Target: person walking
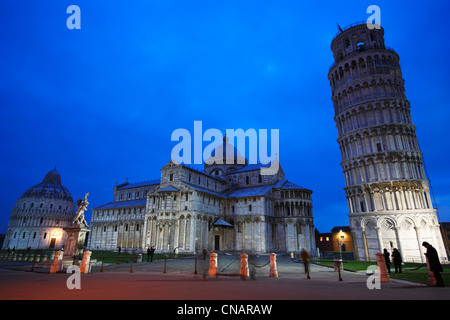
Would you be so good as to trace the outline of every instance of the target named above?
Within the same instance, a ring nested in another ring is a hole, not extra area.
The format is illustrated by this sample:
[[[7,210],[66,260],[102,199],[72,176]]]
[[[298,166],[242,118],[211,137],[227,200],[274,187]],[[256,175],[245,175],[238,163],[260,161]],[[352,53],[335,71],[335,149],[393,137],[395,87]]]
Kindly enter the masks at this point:
[[[388,251],[386,250],[388,249],[384,249],[384,256],[386,267],[389,274],[390,272],[390,255]]]
[[[150,262],[151,248],[151,246],[148,246],[147,251],[147,262]]]
[[[205,260],[207,255],[207,250],[205,246],[203,249],[203,253],[202,251],[203,255],[203,260]]]
[[[444,271],[443,270],[441,263],[440,263],[438,254],[436,250],[432,245],[427,242],[423,242],[422,245],[428,250],[425,254],[428,260],[429,267],[430,271],[432,271],[436,280],[437,281],[436,286],[441,287],[445,287],[445,285],[443,281],[443,279],[440,273]]]
[[[402,273],[402,259],[400,253],[397,248],[394,248],[392,253],[393,261],[395,269],[395,273]]]
[[[308,267],[310,256],[308,252],[304,247],[301,252],[301,258],[303,262],[305,271],[306,272],[304,273],[309,275],[309,265]]]

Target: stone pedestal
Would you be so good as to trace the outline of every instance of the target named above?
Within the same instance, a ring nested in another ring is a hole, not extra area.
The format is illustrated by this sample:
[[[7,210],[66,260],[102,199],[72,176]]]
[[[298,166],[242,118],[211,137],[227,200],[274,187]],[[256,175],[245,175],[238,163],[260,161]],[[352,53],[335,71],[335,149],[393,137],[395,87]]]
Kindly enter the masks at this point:
[[[240,256],[241,260],[240,269],[240,275],[243,277],[247,277],[249,276],[248,259],[248,255],[244,253],[243,252]]]
[[[217,264],[217,256],[219,256],[215,253],[213,251],[210,255],[210,265],[208,274],[211,276],[216,276],[217,274],[218,269]]]
[[[78,246],[83,245],[85,241],[86,235],[89,229],[82,227],[77,223],[73,223],[68,227],[63,230],[68,234],[65,241],[63,251],[64,249],[64,260],[69,260],[74,258],[72,257],[79,255],[83,249]]]
[[[379,270],[380,282],[383,283],[388,283],[390,282],[390,278],[388,274],[385,262],[384,254],[382,253],[378,253],[376,254],[377,260],[377,265]]]
[[[278,277],[277,264],[276,259],[276,255],[277,254],[274,253],[270,254],[270,277]]]

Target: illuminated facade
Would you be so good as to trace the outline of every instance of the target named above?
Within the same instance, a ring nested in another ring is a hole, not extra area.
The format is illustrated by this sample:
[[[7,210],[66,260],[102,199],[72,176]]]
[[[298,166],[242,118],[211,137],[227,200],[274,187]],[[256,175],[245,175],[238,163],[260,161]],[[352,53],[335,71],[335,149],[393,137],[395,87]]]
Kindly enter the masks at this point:
[[[116,250],[120,247],[124,251],[146,250],[147,246],[154,245],[159,252],[171,252],[176,248],[181,252],[191,253],[201,251],[205,246],[208,250],[225,251],[241,251],[249,253],[294,252],[305,248],[315,253],[315,244],[311,191],[286,180],[281,166],[275,175],[260,175],[260,169],[265,165],[257,164],[247,164],[247,160],[241,157],[238,151],[234,150],[235,159],[225,159],[226,149],[235,148],[224,139],[223,144],[219,146],[205,162],[205,169],[201,171],[182,164],[169,163],[162,168],[160,179],[139,183],[125,183],[114,187],[113,202],[94,208],[91,223],[91,229],[88,248],[92,250]],[[223,161],[210,161],[220,155],[224,156]]]
[[[369,29],[365,23],[359,23],[348,27],[336,35],[331,44],[331,49],[334,55],[334,63],[328,73],[332,94],[339,145],[342,158],[341,164],[345,179],[345,189],[349,211],[349,221],[355,245],[354,249],[356,257],[363,260],[376,260],[376,254],[384,249],[391,251],[396,247],[400,252],[404,261],[425,261],[422,241],[428,241],[437,249],[441,258],[446,256],[436,213],[431,200],[429,183],[424,170],[423,159],[410,113],[411,106],[406,96],[399,55],[392,49],[385,46],[384,29]]]
[[[66,235],[63,229],[71,223],[76,211],[72,196],[68,190],[61,183],[61,176],[55,169],[47,173],[42,182],[30,188],[17,200],[15,205],[12,210],[5,238],[2,249],[13,249],[17,250],[30,248],[33,249],[60,249],[63,247]]]

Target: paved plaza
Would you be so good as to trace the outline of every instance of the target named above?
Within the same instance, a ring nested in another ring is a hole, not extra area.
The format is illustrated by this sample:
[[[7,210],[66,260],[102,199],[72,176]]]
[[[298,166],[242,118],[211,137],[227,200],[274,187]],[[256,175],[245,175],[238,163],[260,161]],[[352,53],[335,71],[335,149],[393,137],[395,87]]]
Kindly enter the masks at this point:
[[[437,288],[406,281],[393,280],[389,283],[382,283],[380,289],[368,289],[367,282],[369,276],[364,273],[343,271],[339,282],[339,273],[332,268],[312,264],[310,270],[310,280],[305,273],[303,264],[291,260],[288,255],[277,256],[279,278],[269,277],[269,255],[249,256],[250,277],[243,279],[238,276],[240,263],[238,255],[218,254],[218,271],[220,276],[208,276],[209,259],[197,259],[196,269],[194,259],[172,259],[149,262],[134,263],[132,267],[130,263],[104,265],[101,273],[99,265],[92,269],[92,273],[80,275],[81,288],[69,290],[66,283],[70,275],[64,273],[52,274],[36,269],[37,272],[30,272],[25,262],[0,261],[0,299],[5,300],[79,300],[202,300],[324,300],[450,300],[450,288]]]

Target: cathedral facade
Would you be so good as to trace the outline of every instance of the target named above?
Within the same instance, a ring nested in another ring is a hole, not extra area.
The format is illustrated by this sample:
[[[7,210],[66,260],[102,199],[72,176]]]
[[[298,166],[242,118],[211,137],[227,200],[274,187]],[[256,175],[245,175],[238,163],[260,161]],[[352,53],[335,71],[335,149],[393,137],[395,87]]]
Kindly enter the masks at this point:
[[[315,253],[315,244],[311,191],[286,180],[280,165],[277,174],[269,175],[260,175],[260,169],[270,165],[249,164],[232,145],[224,139],[223,144],[214,150],[211,158],[206,160],[203,171],[171,161],[162,168],[160,179],[138,183],[124,183],[114,187],[113,201],[104,205],[93,208],[88,248],[92,250],[116,250],[120,248],[125,251],[144,250],[149,246],[156,246],[157,252],[172,252],[176,247],[180,253],[199,253],[205,246],[208,250],[253,253],[289,252],[299,251],[304,248]],[[226,149],[233,150],[233,159],[226,159]]]

